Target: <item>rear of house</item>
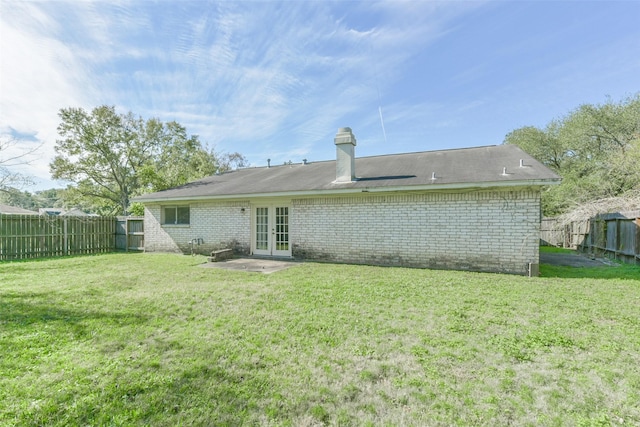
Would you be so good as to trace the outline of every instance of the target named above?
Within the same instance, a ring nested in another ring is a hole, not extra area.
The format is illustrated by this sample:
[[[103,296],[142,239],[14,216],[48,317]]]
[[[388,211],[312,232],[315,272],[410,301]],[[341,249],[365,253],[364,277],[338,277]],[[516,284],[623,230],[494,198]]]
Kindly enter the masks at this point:
[[[540,219],[540,194],[543,186],[559,182],[559,177],[515,146],[506,145],[355,158],[356,140],[350,128],[341,128],[335,138],[336,160],[241,169],[210,177],[173,189],[141,196],[135,200],[145,204],[145,250],[191,253],[207,253],[215,249],[233,248],[236,254],[364,264],[421,267],[528,274],[537,268]]]

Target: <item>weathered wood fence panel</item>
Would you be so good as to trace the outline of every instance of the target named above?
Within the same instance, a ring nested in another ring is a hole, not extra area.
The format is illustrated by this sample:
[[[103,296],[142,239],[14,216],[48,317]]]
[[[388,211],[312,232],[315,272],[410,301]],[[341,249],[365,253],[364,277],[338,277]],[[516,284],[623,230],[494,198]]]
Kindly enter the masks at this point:
[[[144,217],[129,217],[127,221],[128,250],[144,250]]]
[[[127,240],[126,221],[126,217],[117,217],[116,226],[116,235],[115,237],[116,241],[115,246],[116,244],[116,249],[121,250],[126,250],[127,246]]]
[[[639,240],[640,235],[639,231],[640,219],[636,219],[635,221],[618,221],[619,233],[619,250],[628,255],[636,255],[640,253]]]
[[[76,217],[72,216],[58,217],[35,215],[2,215],[0,217],[0,260],[12,260],[70,255],[103,253],[115,250],[116,222],[115,217]]]
[[[543,245],[555,246],[567,248],[575,248],[582,243],[585,235],[589,233],[589,221],[578,221],[563,225],[559,223],[557,219],[553,218],[544,218],[541,222],[541,235],[540,237]]]
[[[543,245],[553,246],[557,246],[565,248],[575,248],[582,243],[585,235],[589,233],[589,221],[576,221],[569,224],[560,224],[556,218],[544,218],[540,224],[540,239]]]
[[[135,217],[131,216],[129,217],[117,217],[116,232],[116,248],[119,250],[123,250],[127,251],[132,250],[144,250],[144,217]]]
[[[558,220],[551,218],[543,219],[541,226],[541,243],[544,244],[563,247],[615,258],[627,263],[640,264],[640,211],[601,214],[587,221],[580,221],[563,225]]]
[[[564,227],[561,226],[555,218],[544,218],[541,220],[540,231],[540,235],[541,245],[546,246],[557,246],[559,247],[564,246]]]

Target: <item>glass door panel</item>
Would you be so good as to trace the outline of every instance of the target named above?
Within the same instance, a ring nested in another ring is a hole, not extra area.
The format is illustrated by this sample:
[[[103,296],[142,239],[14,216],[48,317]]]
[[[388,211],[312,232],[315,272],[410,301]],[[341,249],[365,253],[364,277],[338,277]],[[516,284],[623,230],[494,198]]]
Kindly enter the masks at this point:
[[[269,207],[257,207],[255,213],[255,253],[259,255],[271,255],[270,244]]]
[[[289,207],[275,207],[275,242],[274,255],[286,256],[290,256],[289,233],[289,215],[288,217]]]

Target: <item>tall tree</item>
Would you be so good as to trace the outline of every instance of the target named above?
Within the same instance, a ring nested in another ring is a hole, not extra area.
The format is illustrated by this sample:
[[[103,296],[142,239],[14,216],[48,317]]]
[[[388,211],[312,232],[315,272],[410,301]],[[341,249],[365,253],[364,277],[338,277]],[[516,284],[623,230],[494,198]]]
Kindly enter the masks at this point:
[[[558,173],[563,177],[562,184],[551,188],[543,194],[543,210],[546,215],[557,215],[581,204],[596,200],[615,197],[640,188],[640,104],[640,93],[619,102],[609,101],[601,105],[583,105],[562,118],[553,121],[545,128],[526,127],[514,130],[505,137],[505,143],[515,144]]]
[[[52,177],[73,182],[65,194],[65,198],[85,205],[88,201],[94,211],[104,214],[120,214],[128,212],[131,197],[146,192],[169,188],[215,173],[217,169],[217,162],[215,153],[204,148],[196,135],[188,135],[184,127],[175,122],[164,123],[154,118],[145,121],[131,113],[118,114],[113,106],[100,106],[88,112],[80,108],[69,108],[60,110],[61,123],[57,129],[61,138],[56,141],[56,156],[50,165]]]
[[[245,167],[249,166],[249,162],[244,156],[237,152],[232,153],[225,153],[217,155],[218,163],[218,172],[225,172],[231,170]]]
[[[170,122],[158,128],[155,123],[149,130],[149,138],[155,141],[157,152],[153,157],[139,172],[140,184],[140,191],[158,191],[177,186],[202,177],[214,174],[218,169],[216,155],[213,151],[208,151],[204,149],[196,135],[187,135],[186,129],[175,122]]]
[[[104,204],[111,214],[126,212],[131,192],[137,187],[136,169],[148,162],[151,155],[152,143],[140,135],[144,122],[140,119],[135,119],[131,113],[124,115],[117,114],[114,107],[103,106],[95,108],[90,114],[80,108],[62,109],[59,114],[62,121],[57,130],[62,139],[57,140],[55,149],[57,154],[50,166],[52,178],[70,181],[76,184],[75,188],[79,194],[94,201],[97,205]]]

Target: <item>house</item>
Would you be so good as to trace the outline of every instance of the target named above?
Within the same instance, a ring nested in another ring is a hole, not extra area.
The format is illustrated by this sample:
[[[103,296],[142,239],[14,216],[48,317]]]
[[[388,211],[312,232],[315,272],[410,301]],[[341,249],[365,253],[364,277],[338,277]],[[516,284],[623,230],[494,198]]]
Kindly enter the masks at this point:
[[[175,188],[140,196],[133,200],[145,204],[145,251],[206,252],[221,248],[233,248],[237,254],[350,263],[531,274],[535,274],[539,261],[540,197],[543,186],[559,183],[561,178],[513,144],[355,158],[356,140],[350,128],[340,128],[335,138],[336,160],[240,169],[209,177]]]
[[[18,207],[11,206],[3,204],[0,204],[0,214],[11,214],[16,215],[14,214],[25,215],[37,215],[38,213],[34,211],[32,211]]]

